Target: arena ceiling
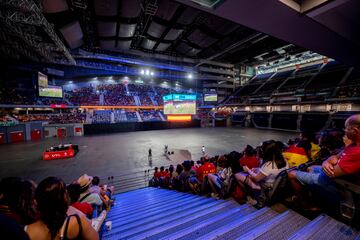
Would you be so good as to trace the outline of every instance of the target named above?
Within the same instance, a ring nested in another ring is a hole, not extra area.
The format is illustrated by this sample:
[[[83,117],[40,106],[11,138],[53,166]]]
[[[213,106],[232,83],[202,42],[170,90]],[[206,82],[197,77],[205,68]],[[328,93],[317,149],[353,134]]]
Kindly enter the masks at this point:
[[[307,44],[292,38],[283,36],[286,32],[283,26],[271,25],[272,19],[268,17],[266,22],[258,15],[264,11],[259,3],[264,2],[259,0],[230,0],[214,1],[192,0],[177,1],[173,0],[46,0],[39,1],[26,0],[1,0],[0,19],[2,31],[0,35],[1,44],[0,51],[2,56],[30,59],[35,61],[76,63],[76,51],[80,48],[90,51],[113,51],[128,54],[142,55],[142,53],[159,54],[175,57],[181,57],[212,60],[237,64],[256,65],[301,53],[308,49],[317,51],[316,46]],[[325,14],[334,15],[329,12],[334,8],[317,15],[319,21],[312,25],[328,21]],[[201,2],[218,2],[215,8],[207,8],[197,3]],[[267,30],[270,28],[283,30],[283,34]],[[332,56],[319,47],[321,54]],[[281,1],[267,0],[267,4]],[[293,1],[297,4],[301,4],[306,1]],[[257,8],[245,8],[257,4]],[[252,22],[263,23],[260,27]],[[351,9],[344,9],[341,14],[345,13]],[[357,14],[356,10],[352,9],[352,15]],[[339,9],[345,5],[341,4],[335,9]],[[287,6],[288,11],[296,12]],[[245,21],[253,16],[251,22]],[[343,56],[336,53],[342,61]],[[348,15],[347,19],[356,19]],[[284,8],[275,4],[273,7]],[[274,11],[271,7],[266,11]],[[282,16],[273,15],[277,19]],[[303,29],[297,29],[302,34]],[[309,10],[306,14],[314,13]]]

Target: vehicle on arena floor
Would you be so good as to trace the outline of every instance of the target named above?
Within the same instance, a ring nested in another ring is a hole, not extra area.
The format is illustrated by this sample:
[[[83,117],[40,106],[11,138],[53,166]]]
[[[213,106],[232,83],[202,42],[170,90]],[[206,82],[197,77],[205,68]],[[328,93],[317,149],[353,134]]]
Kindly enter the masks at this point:
[[[78,145],[70,144],[60,144],[60,145],[48,148],[43,153],[43,160],[51,160],[58,159],[69,158],[73,157],[78,153],[79,149]]]

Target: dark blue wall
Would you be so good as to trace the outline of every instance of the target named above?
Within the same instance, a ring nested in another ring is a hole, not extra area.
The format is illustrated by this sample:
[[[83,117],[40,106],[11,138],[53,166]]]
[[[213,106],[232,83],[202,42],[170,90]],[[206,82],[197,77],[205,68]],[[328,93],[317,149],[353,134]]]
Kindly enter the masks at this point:
[[[84,135],[97,134],[101,134],[121,132],[143,131],[152,130],[158,130],[178,128],[189,128],[200,127],[200,120],[194,120],[190,122],[128,122],[124,123],[106,124],[84,124]]]

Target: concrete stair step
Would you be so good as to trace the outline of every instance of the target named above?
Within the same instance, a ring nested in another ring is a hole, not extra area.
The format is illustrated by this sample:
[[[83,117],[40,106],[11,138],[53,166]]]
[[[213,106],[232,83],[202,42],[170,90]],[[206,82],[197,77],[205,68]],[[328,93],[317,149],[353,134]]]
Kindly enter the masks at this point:
[[[236,238],[237,239],[265,239],[263,240],[270,239],[286,239],[309,222],[309,220],[297,213],[291,210],[289,210],[275,217],[269,221]]]
[[[324,239],[333,239],[350,240],[359,238],[360,236],[359,232],[357,230],[353,229],[345,224],[338,221],[324,214],[321,214],[315,219],[306,225],[287,239],[292,240],[298,240],[302,239],[311,240],[316,239],[320,240]]]
[[[235,208],[236,206],[234,202],[230,201],[227,201],[220,204],[200,212],[196,212],[192,214],[185,218],[180,219],[174,222],[170,222],[163,225],[159,227],[142,233],[129,239],[151,239],[158,240],[161,236],[165,236],[169,237],[175,232],[181,230],[187,226],[191,226],[196,223],[208,219]]]
[[[169,193],[161,189],[155,189],[152,191],[142,192],[134,194],[132,192],[114,195],[114,197],[118,200],[116,201],[126,204],[130,204],[128,203],[134,204],[138,203],[143,202],[146,200],[152,200],[157,199],[163,197],[178,196],[181,194],[186,194],[173,191]]]
[[[201,239],[205,240],[212,239],[235,239],[243,234],[256,227],[268,221],[279,214],[269,208],[266,207],[259,210],[244,216],[240,218],[236,219],[228,224],[216,229],[196,239]]]
[[[141,202],[134,203],[133,205],[129,204],[125,204],[120,202],[113,210],[109,216],[110,217],[116,216],[120,216],[123,217],[128,215],[128,213],[133,214],[135,214],[139,212],[145,212],[149,210],[153,210],[159,207],[162,208],[160,207],[166,208],[168,204],[169,205],[175,203],[181,203],[181,202],[193,199],[197,199],[199,197],[189,194],[186,194],[182,195],[175,195],[168,198],[162,198],[161,201],[152,200]]]
[[[112,240],[119,239],[176,240],[201,239],[205,240],[212,239],[222,240],[241,239],[271,240],[284,239],[296,240],[301,239],[315,240],[342,239],[347,240],[360,239],[360,233],[354,229],[323,214],[311,221],[291,210],[286,211],[280,214],[267,207],[258,210],[247,204],[239,205],[233,201],[218,200],[181,192],[147,187],[115,195],[116,200],[115,205],[110,211],[105,221],[112,221],[112,230],[103,232],[102,239]],[[129,189],[137,187],[137,183],[131,184],[127,180],[123,186]]]
[[[197,221],[188,225],[185,225],[185,228],[179,229],[176,232],[175,230],[170,234],[162,236],[158,239],[166,240],[167,239],[194,239],[205,234],[210,232],[214,229],[216,229],[236,220],[241,217],[256,211],[256,209],[250,205],[244,204],[245,205],[238,206],[216,215],[208,218],[201,221]]]
[[[185,205],[181,205],[181,207],[174,205],[172,210],[162,211],[158,214],[152,215],[152,217],[144,218],[132,223],[124,223],[121,225],[113,222],[113,230],[108,235],[104,234],[103,239],[120,239],[132,237],[133,235],[141,233],[153,228],[158,227],[166,223],[188,216],[197,211],[201,211],[205,209],[209,208],[222,203],[222,201],[216,201],[212,199],[206,198],[202,200],[197,199],[191,203],[186,203]]]
[[[197,203],[200,199],[196,197],[186,196],[186,198],[180,200],[167,203],[162,206],[160,205],[153,209],[152,210],[150,205],[145,207],[147,208],[142,211],[141,210],[134,213],[128,212],[127,214],[121,215],[123,214],[111,216],[110,215],[109,219],[120,224],[123,222],[131,223],[150,216],[156,215],[156,214],[164,212],[173,210],[175,206],[176,207],[180,208],[182,207],[186,207],[187,204]],[[119,218],[120,216],[120,219],[116,219]]]

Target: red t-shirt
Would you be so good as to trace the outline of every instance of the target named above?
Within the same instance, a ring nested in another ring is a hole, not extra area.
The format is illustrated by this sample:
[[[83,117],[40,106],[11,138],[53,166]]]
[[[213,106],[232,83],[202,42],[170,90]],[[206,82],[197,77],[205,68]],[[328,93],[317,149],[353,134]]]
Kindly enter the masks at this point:
[[[204,165],[200,166],[197,170],[197,177],[199,181],[203,181],[204,176],[208,175],[210,173],[215,173],[216,169],[214,165],[212,164],[214,163],[204,163]]]
[[[259,167],[259,163],[258,159],[254,156],[249,156],[251,157],[244,155],[239,161],[241,166],[246,166],[250,169]]]
[[[159,177],[161,177],[165,178],[169,177],[169,173],[168,173],[164,171],[163,172],[159,172]]]
[[[91,215],[92,215],[93,211],[93,207],[89,203],[85,202],[76,202],[71,205],[71,206],[79,210],[84,213],[84,214],[88,216]]]
[[[360,146],[352,145],[348,145],[344,150],[340,156],[338,163],[338,165],[341,169],[346,175],[353,175],[355,178],[356,183],[360,183]]]

